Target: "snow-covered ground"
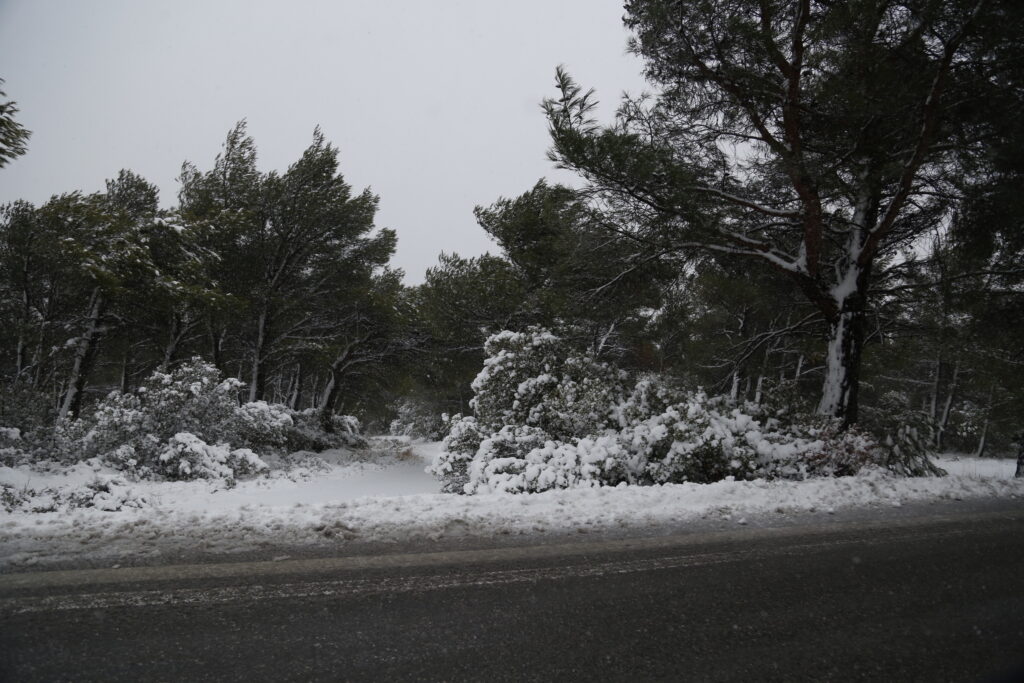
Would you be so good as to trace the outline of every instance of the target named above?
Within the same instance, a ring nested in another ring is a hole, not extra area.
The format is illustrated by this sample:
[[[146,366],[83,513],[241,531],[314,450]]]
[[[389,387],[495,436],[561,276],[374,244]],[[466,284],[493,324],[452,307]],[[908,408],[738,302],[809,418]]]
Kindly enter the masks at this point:
[[[524,495],[502,494],[463,496],[439,494],[439,484],[423,469],[440,451],[437,443],[413,445],[405,454],[368,462],[343,451],[326,452],[310,463],[275,471],[270,477],[243,481],[231,489],[219,482],[129,482],[96,465],[80,464],[68,470],[44,473],[23,468],[0,467],[0,481],[25,494],[26,501],[11,512],[0,512],[0,566],[9,568],[66,560],[141,561],[161,555],[249,552],[272,546],[343,546],[358,542],[401,542],[463,537],[611,530],[656,525],[682,525],[705,517],[743,525],[764,516],[859,507],[899,506],[909,502],[1000,497],[1024,498],[1024,479],[1013,479],[1014,461],[940,457],[939,464],[951,474],[943,478],[900,479],[876,472],[855,477],[798,482],[766,481],[564,490]],[[68,504],[70,500],[89,499],[86,507]]]

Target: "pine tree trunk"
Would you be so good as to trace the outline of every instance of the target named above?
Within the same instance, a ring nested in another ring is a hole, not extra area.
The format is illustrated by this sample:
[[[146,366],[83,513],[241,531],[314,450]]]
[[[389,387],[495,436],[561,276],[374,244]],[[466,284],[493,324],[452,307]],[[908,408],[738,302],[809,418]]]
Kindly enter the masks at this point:
[[[1018,446],[1018,451],[1015,474],[1015,478],[1024,478],[1024,430],[1017,436]]]
[[[296,368],[293,377],[293,384],[290,391],[288,399],[288,407],[293,410],[298,410],[302,399],[302,386],[304,381],[302,363],[296,365]]]
[[[76,418],[80,410],[82,395],[90,371],[100,333],[100,323],[105,302],[99,288],[95,288],[91,296],[87,329],[79,340],[75,354],[72,369],[67,384],[67,389],[57,415],[61,418]]]
[[[936,424],[938,417],[938,396],[941,377],[942,363],[942,350],[940,349],[935,361],[935,369],[932,386],[928,400],[928,413],[932,424]]]
[[[944,437],[949,421],[951,409],[958,386],[960,364],[959,360],[955,362],[950,384],[943,407],[941,414],[938,419],[934,446],[936,450],[942,449],[943,445]]]
[[[257,323],[257,336],[253,351],[249,392],[249,402],[262,400],[265,392],[265,370],[264,365],[265,361],[263,356],[266,344],[267,326],[267,315],[265,310],[260,313]]]
[[[988,433],[995,389],[994,382],[990,387],[986,403],[985,416],[978,444],[974,456],[979,458],[984,455],[987,445],[987,433]]]
[[[321,393],[319,409],[319,419],[321,427],[325,432],[330,433],[334,432],[332,417],[333,417],[333,407],[337,399],[338,393],[340,389],[340,383],[337,370],[332,366],[326,385]]]
[[[128,393],[129,378],[130,350],[130,345],[125,348],[122,358],[121,374],[120,378],[119,387],[122,394]]]
[[[817,413],[841,419],[844,430],[858,420],[859,375],[864,335],[864,314],[862,310],[843,310],[830,325],[825,374],[822,395]]]
[[[223,354],[224,332],[216,327],[211,316],[207,318],[207,328],[208,340],[210,344],[211,355],[211,359],[215,367],[224,374],[227,374],[224,364]]]
[[[171,327],[169,336],[165,345],[162,357],[161,362],[158,368],[159,372],[167,372],[176,356],[178,346],[181,336],[181,319],[176,313],[171,315]]]

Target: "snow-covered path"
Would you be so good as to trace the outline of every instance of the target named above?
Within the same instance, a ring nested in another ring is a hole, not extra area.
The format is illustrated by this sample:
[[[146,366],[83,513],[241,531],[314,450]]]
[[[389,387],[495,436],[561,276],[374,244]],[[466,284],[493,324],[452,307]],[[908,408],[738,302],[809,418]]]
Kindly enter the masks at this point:
[[[425,464],[438,453],[438,444],[416,444],[411,455],[370,464],[324,453],[329,466],[323,470],[279,472],[269,478],[246,481],[231,490],[209,482],[140,482],[112,489],[109,498],[122,509],[110,512],[99,507],[58,508],[51,512],[18,511],[0,514],[0,568],[76,560],[137,562],[190,553],[242,553],[274,546],[344,547],[361,542],[410,542],[457,538],[603,531],[671,525],[713,519],[736,525],[755,524],[760,518],[862,507],[898,507],[907,503],[1000,497],[1024,499],[1024,480],[1013,478],[1013,461],[940,458],[939,464],[950,472],[949,477],[904,479],[876,472],[854,477],[797,482],[765,481],[563,490],[529,495],[496,494],[465,496],[439,494],[437,482],[423,471]],[[26,487],[80,486],[96,473],[80,467],[45,480],[37,473],[0,467],[0,481]],[[140,508],[125,504],[133,500],[145,501]]]

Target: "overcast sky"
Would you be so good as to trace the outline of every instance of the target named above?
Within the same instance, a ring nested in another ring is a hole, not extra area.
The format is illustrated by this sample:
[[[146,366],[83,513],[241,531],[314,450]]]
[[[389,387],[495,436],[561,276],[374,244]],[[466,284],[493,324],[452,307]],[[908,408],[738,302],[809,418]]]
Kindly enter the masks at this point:
[[[33,131],[27,155],[0,170],[0,203],[20,198],[40,203],[53,194],[70,190],[96,191],[121,168],[131,168],[159,186],[164,207],[176,203],[178,171],[186,159],[208,170],[232,124],[246,117],[264,170],[284,169],[302,154],[317,123],[340,150],[341,171],[357,191],[369,185],[382,199],[376,225],[394,228],[400,238],[394,264],[407,271],[407,283],[418,283],[441,251],[472,255],[496,249],[473,219],[472,207],[526,191],[541,177],[567,181],[547,160],[548,137],[539,101],[554,94],[554,67],[564,63],[579,82],[598,91],[602,118],[609,118],[622,91],[642,91],[639,60],[626,54],[621,0],[398,0],[314,2],[83,0],[0,0],[0,72],[8,98],[19,102],[18,120]]]

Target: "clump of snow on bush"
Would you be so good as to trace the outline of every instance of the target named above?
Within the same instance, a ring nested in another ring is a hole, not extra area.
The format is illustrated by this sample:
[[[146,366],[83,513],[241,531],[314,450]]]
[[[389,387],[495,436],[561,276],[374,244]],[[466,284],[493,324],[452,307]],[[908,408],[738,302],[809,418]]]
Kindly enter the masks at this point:
[[[161,473],[171,479],[223,479],[232,480],[239,476],[251,475],[268,469],[267,465],[252,451],[246,448],[232,449],[227,444],[208,444],[193,434],[186,432],[181,432],[170,438],[159,454],[158,459]]]
[[[449,493],[463,493],[465,486],[469,481],[468,466],[479,449],[486,435],[475,417],[456,415],[450,419],[450,430],[443,442],[443,450],[434,464],[427,470],[442,482],[442,491]]]
[[[243,404],[234,409],[230,424],[225,431],[230,431],[234,443],[251,445],[257,447],[262,445],[283,446],[287,443],[289,431],[294,427],[294,418],[285,406],[269,404],[262,400]]]
[[[613,407],[621,396],[626,375],[583,354],[572,353],[561,339],[544,329],[533,329],[527,332],[504,331],[491,336],[485,343],[486,359],[482,370],[471,384],[475,394],[471,404],[478,418],[484,426],[495,432],[508,425],[520,425],[538,428],[555,439],[566,439],[575,435],[593,433],[611,426]]]
[[[92,508],[108,512],[149,507],[152,503],[147,496],[121,478],[91,473],[91,479],[71,486],[33,488],[27,485],[15,486],[7,482],[0,482],[0,506],[6,512],[24,511],[37,513],[67,511],[79,508]],[[87,471],[101,469],[100,462],[94,460],[78,464]]]

